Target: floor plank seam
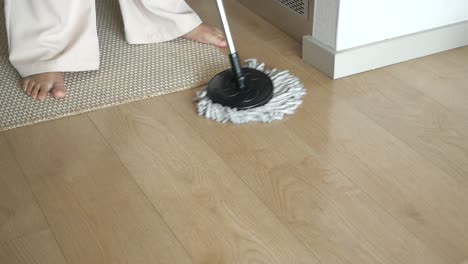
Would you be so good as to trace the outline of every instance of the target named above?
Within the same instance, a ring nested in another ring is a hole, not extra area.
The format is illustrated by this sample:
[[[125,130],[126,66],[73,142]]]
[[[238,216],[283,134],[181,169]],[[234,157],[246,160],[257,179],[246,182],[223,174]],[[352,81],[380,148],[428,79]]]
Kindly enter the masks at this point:
[[[146,202],[148,202],[156,213],[159,216],[170,232],[177,241],[180,247],[184,249],[184,251],[189,258],[192,264],[194,262],[193,258],[179,238],[163,216],[151,200],[138,182],[133,175],[133,174],[125,165],[115,150],[109,143],[93,119],[86,113],[87,118],[88,118],[94,127],[98,132],[107,148],[111,150],[111,151],[118,160],[132,180],[136,185],[145,198]],[[114,106],[119,108],[121,106]],[[101,111],[106,111],[105,109]]]
[[[383,210],[389,215],[406,230],[411,234],[419,241],[428,249],[437,255],[442,259],[452,258],[451,257],[442,252],[440,252],[427,244],[420,236],[409,229],[405,223],[400,220],[391,212],[386,209],[386,207],[377,200],[369,193],[363,189],[361,185],[359,185],[351,178],[346,174],[341,171],[333,162],[327,159],[330,164],[348,178],[354,185],[360,189],[373,201]],[[395,138],[395,136],[386,129],[381,126],[373,119],[372,119],[367,115],[356,109],[356,107],[344,100],[340,97],[339,99],[341,103],[344,103],[348,107],[352,109],[361,115],[378,128],[383,130],[393,138],[393,139],[407,147],[414,152],[414,150],[407,145],[406,142],[402,142],[399,138]],[[319,81],[315,79],[318,82],[323,86],[323,88],[328,90],[336,95],[333,91],[327,88],[324,84]],[[306,114],[313,116],[311,112],[306,109]],[[423,158],[417,151],[416,155],[421,158]],[[447,175],[447,177],[453,181],[453,177]],[[432,162],[430,162],[425,159],[423,160],[432,164]],[[357,156],[359,159],[361,157]],[[444,174],[446,172],[442,171]],[[440,168],[436,167],[437,168],[440,170]]]
[[[224,160],[215,149],[214,150],[197,131],[195,128],[193,128],[183,115],[182,115],[176,110],[174,108],[171,103],[164,98],[164,99],[170,106],[176,114],[180,116],[189,127],[192,127],[193,130],[209,149],[211,149],[216,155],[235,176],[236,174],[236,178],[242,182],[242,183],[259,201],[276,219],[288,232],[289,234],[309,252],[316,258],[319,264],[323,264],[322,263],[316,253],[313,251],[299,239],[295,233],[291,231],[291,229],[279,218],[277,214],[273,212],[271,208],[263,201],[251,187],[250,185],[246,183],[244,179],[238,175],[238,173],[234,171],[227,161]]]
[[[21,172],[21,174],[25,182],[26,182],[36,205],[40,210],[43,219],[47,224],[48,230],[52,235],[56,244],[59,249],[62,256],[66,263],[70,263],[70,261],[64,253],[64,252],[61,245],[57,239],[56,235],[50,224],[49,220],[46,216],[42,207],[39,202],[37,197],[34,191],[33,191],[31,183],[28,177],[26,177],[26,173],[23,167],[19,161],[17,157],[13,147],[8,136],[5,134],[10,133],[14,133],[15,129],[11,131],[3,133],[9,149],[12,154],[14,160],[19,168]]]

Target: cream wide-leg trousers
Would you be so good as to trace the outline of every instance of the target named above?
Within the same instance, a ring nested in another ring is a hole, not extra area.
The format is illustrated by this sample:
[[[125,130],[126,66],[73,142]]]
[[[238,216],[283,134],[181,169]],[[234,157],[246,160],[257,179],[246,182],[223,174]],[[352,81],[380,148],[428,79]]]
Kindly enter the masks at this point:
[[[95,0],[5,0],[5,9],[6,25],[9,44],[9,57],[12,64],[22,77],[45,72],[64,72],[97,70],[99,66],[99,50],[96,26]],[[182,0],[119,0],[125,27],[125,34],[127,41],[131,44],[144,44],[168,41],[184,35],[202,23],[197,14]]]

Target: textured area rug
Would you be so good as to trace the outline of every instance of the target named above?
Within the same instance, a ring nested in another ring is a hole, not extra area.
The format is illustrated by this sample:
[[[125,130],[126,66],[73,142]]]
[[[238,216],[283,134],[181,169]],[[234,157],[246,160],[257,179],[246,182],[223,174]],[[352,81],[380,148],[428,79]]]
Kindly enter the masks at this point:
[[[115,105],[183,90],[203,85],[219,72],[229,67],[229,62],[218,48],[181,39],[165,43],[145,45],[128,45],[125,41],[123,31],[123,25],[117,0],[97,0],[97,20],[101,54],[101,66],[100,71],[72,73],[66,73],[66,83],[68,95],[65,99],[57,100],[49,98],[42,102],[31,99],[20,90],[20,78],[8,60],[8,45],[5,31],[3,1],[0,1],[0,131],[90,111]]]

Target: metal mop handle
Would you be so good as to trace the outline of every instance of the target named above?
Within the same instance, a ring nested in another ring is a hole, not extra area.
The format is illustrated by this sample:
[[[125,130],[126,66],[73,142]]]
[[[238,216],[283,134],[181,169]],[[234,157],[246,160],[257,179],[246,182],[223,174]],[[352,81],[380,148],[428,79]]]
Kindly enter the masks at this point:
[[[224,6],[223,0],[217,0],[218,11],[221,18],[224,30],[227,40],[230,52],[230,60],[233,72],[236,78],[236,81],[239,89],[246,89],[245,82],[245,78],[243,74],[240,62],[240,59],[235,48],[235,47],[231,32],[227,18]]]

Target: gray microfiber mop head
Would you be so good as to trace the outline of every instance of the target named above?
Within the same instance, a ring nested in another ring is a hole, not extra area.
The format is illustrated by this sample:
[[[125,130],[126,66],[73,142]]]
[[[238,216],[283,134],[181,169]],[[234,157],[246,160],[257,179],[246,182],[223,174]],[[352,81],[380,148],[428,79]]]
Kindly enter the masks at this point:
[[[304,86],[297,77],[289,73],[289,71],[281,71],[277,69],[270,70],[266,69],[264,63],[258,63],[256,59],[248,59],[246,63],[245,67],[253,68],[261,71],[265,73],[271,78],[274,87],[273,98],[265,105],[255,108],[244,110],[240,110],[233,108],[223,106],[212,101],[206,96],[206,88],[198,92],[195,101],[197,101],[197,110],[199,115],[222,123],[231,122],[235,124],[242,124],[250,122],[257,122],[266,123],[283,119],[284,115],[292,115],[302,102],[302,98],[306,93]]]

